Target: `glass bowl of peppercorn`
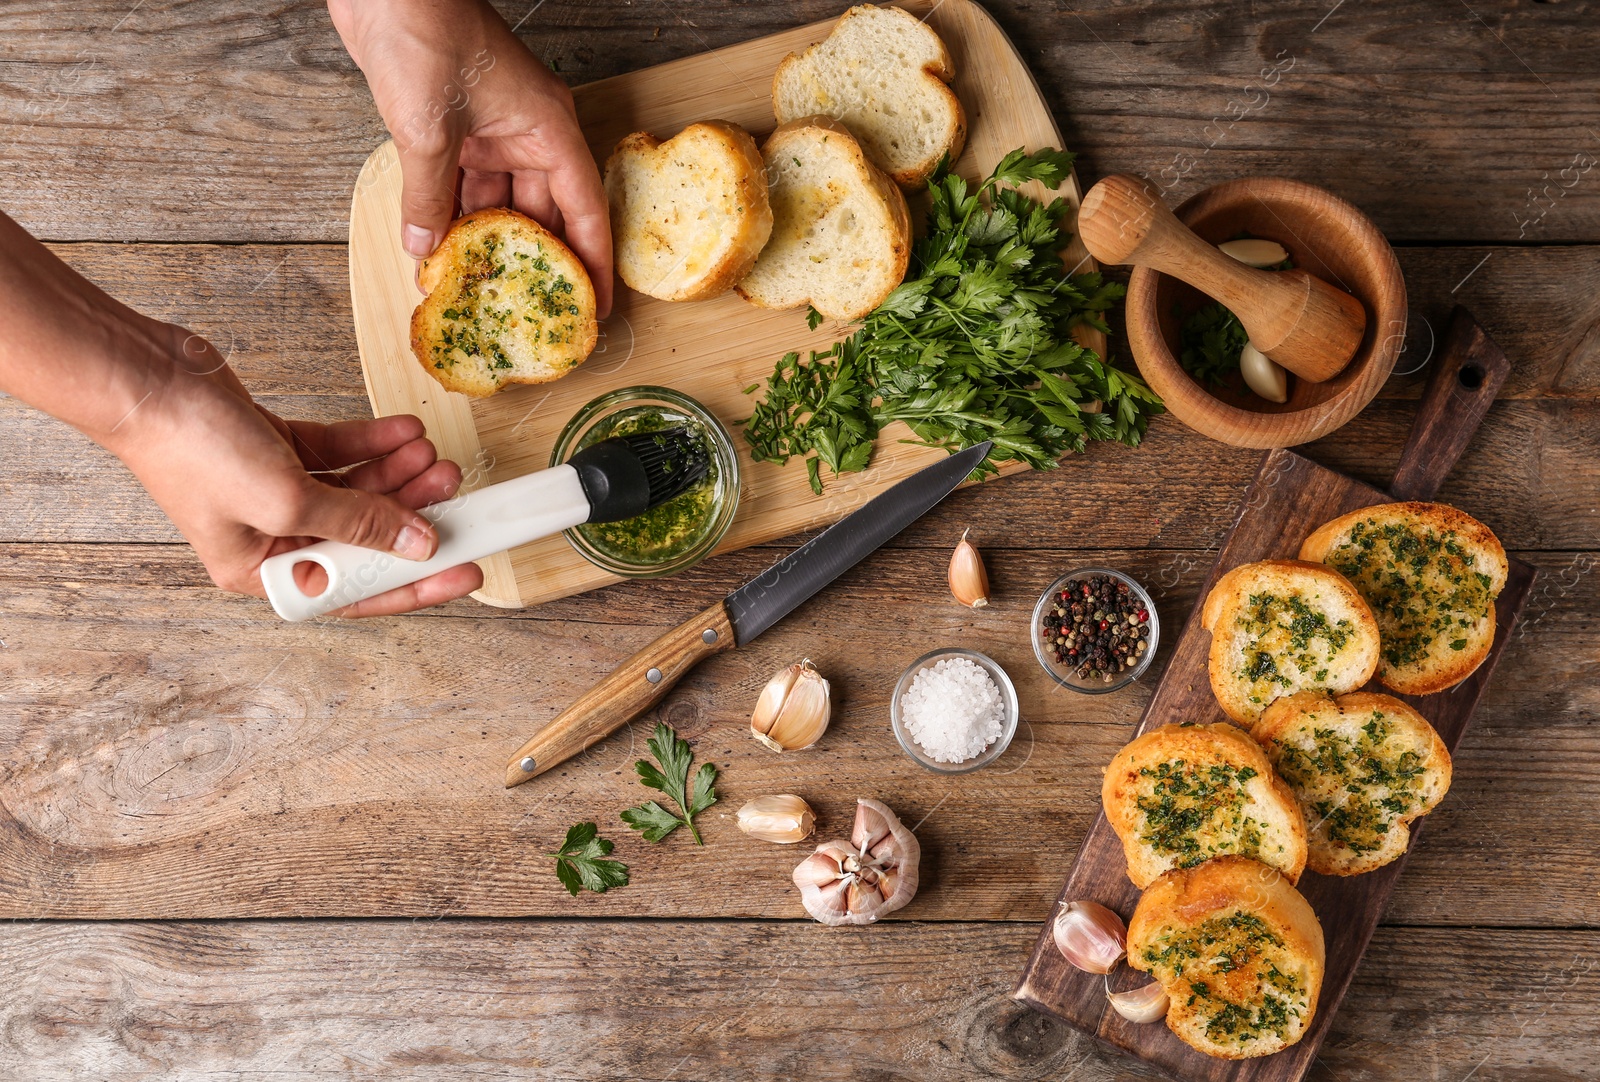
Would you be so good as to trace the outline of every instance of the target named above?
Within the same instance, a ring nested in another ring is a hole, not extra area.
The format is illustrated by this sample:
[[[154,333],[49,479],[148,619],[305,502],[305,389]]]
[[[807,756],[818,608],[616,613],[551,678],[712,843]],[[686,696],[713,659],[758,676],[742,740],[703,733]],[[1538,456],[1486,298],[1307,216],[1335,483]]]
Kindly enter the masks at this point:
[[[1145,672],[1155,655],[1160,632],[1157,611],[1147,591],[1133,578],[1112,569],[1093,567],[1075,570],[1061,576],[1044,591],[1034,609],[1032,628],[1033,650],[1042,668],[1058,683],[1073,690],[1091,694],[1107,693],[1125,687]]]

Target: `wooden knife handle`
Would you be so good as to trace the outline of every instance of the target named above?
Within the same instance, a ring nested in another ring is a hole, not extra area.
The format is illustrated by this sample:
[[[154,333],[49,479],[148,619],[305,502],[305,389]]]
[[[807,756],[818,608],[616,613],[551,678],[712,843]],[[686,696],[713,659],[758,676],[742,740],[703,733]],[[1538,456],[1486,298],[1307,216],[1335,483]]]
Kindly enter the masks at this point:
[[[1475,434],[1510,371],[1510,360],[1464,307],[1457,304],[1421,402],[1389,491],[1399,500],[1431,500]]]
[[[705,658],[735,647],[734,632],[722,600],[662,636],[618,666],[612,673],[571,705],[518,750],[508,763],[506,786],[510,788],[543,773],[583,751],[655,705],[691,669]]]

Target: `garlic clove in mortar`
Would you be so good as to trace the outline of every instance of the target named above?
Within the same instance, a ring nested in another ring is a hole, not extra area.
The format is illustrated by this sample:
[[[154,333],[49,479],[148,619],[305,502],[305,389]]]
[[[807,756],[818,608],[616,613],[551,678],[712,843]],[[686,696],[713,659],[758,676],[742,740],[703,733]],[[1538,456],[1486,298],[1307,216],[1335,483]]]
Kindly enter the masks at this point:
[[[964,531],[952,555],[948,570],[948,583],[952,594],[961,604],[974,608],[987,606],[989,598],[989,585],[984,563],[976,547],[967,539],[968,531]]]
[[[1126,927],[1121,918],[1113,911],[1097,902],[1081,900],[1064,903],[1053,924],[1053,938],[1058,948],[1067,961],[1080,970],[1106,975],[1114,970],[1126,953]]]
[[[920,846],[914,834],[902,824],[894,812],[877,800],[860,798],[850,839],[823,843],[795,869],[792,877],[807,911],[814,919],[829,926],[869,924],[907,904],[915,895],[919,881]]]
[[[809,748],[817,742],[826,730],[831,716],[830,685],[806,659],[777,672],[762,691],[752,715],[751,728],[755,738],[769,748],[779,752]]]
[[[737,813],[737,824],[742,831],[758,839],[783,844],[798,843],[814,833],[815,816],[812,809],[801,797],[785,794],[758,797],[746,803]]]
[[[1170,1004],[1168,993],[1159,982],[1152,982],[1139,988],[1128,991],[1115,993],[1107,992],[1107,1000],[1119,1015],[1131,1022],[1142,1024],[1154,1023],[1167,1015]]]
[[[1248,341],[1241,351],[1240,366],[1242,377],[1250,389],[1263,398],[1274,403],[1284,403],[1288,400],[1287,377],[1285,371]]]
[[[1282,245],[1274,241],[1257,238],[1243,238],[1222,243],[1217,246],[1219,250],[1238,261],[1259,269],[1265,269],[1280,265],[1289,258],[1289,253]]]

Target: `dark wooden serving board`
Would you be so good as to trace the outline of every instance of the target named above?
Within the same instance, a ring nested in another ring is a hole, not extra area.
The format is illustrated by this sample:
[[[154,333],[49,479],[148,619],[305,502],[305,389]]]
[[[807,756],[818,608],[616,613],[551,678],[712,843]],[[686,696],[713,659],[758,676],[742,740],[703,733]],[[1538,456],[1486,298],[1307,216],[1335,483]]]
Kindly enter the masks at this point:
[[[1138,734],[1172,722],[1227,721],[1211,693],[1206,669],[1210,635],[1200,625],[1201,604],[1224,571],[1260,559],[1296,557],[1301,540],[1324,522],[1358,508],[1399,499],[1430,499],[1465,449],[1509,370],[1509,360],[1463,308],[1457,307],[1389,492],[1380,491],[1283,449],[1268,452],[1246,494],[1155,693],[1138,726]],[[1242,1061],[1215,1060],[1187,1047],[1162,1024],[1137,1025],[1124,1020],[1107,1005],[1103,978],[1072,968],[1056,949],[1047,920],[1014,996],[1187,1082],[1298,1082],[1314,1060],[1405,862],[1404,857],[1375,872],[1355,877],[1323,877],[1307,870],[1298,887],[1317,912],[1324,932],[1327,961],[1318,1012],[1301,1042],[1275,1055]],[[1496,604],[1497,630],[1489,657],[1471,677],[1448,693],[1404,698],[1427,718],[1453,753],[1489,681],[1529,593],[1536,569],[1512,558],[1506,585]],[[1139,894],[1128,878],[1121,844],[1102,813],[1090,828],[1051,917],[1070,899],[1093,899],[1130,918]],[[1121,989],[1145,982],[1143,975],[1124,969],[1112,978]],[[1412,845],[1425,821],[1412,823]]]

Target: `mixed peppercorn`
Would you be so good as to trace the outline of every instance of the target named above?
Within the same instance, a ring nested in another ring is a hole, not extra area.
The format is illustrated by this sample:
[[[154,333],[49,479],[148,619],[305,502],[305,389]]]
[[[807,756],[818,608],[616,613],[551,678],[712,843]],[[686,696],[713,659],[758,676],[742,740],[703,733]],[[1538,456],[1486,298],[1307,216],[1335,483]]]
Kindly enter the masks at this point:
[[[1125,583],[1105,575],[1097,574],[1069,581],[1057,594],[1053,605],[1045,607],[1040,634],[1048,656],[1058,664],[1071,668],[1079,679],[1111,682],[1121,671],[1133,668],[1149,648],[1148,636],[1150,613],[1144,601]]]

